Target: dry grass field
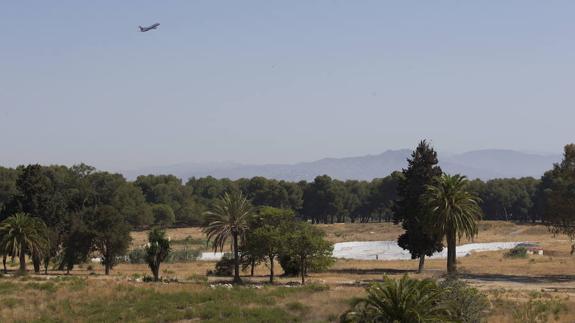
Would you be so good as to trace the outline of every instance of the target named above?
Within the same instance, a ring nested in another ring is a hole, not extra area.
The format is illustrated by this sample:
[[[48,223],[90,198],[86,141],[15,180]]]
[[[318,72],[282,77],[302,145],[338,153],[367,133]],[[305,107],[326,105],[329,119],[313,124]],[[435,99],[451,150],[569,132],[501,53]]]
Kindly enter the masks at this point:
[[[381,280],[384,275],[398,277],[407,274],[414,277],[428,277],[441,278],[445,272],[445,260],[437,259],[427,260],[425,273],[416,275],[417,261],[339,260],[327,272],[310,274],[308,287],[293,286],[299,279],[280,276],[274,286],[267,285],[267,269],[264,265],[257,267],[254,278],[245,273],[246,286],[230,289],[216,284],[228,280],[224,277],[207,277],[206,272],[214,267],[214,262],[175,263],[162,265],[162,276],[177,279],[171,283],[138,283],[135,278],[150,274],[146,265],[121,264],[114,268],[111,276],[104,276],[100,264],[87,264],[77,267],[70,276],[63,276],[58,272],[52,272],[48,275],[31,275],[20,278],[4,277],[0,279],[0,321],[98,322],[103,321],[187,321],[191,320],[220,321],[286,322],[301,321],[325,322],[336,321],[341,313],[345,311],[353,298],[364,295],[364,289],[369,283]],[[461,277],[487,294],[492,304],[489,322],[521,322],[528,319],[517,314],[544,311],[538,321],[559,322],[575,322],[575,257],[569,256],[570,246],[566,236],[552,236],[544,226],[487,221],[481,223],[479,235],[474,242],[519,241],[540,242],[546,255],[517,259],[506,258],[503,251],[479,252],[457,259]],[[401,232],[401,228],[388,223],[377,224],[337,224],[320,226],[331,242],[356,241],[395,240]],[[168,231],[172,241],[193,241],[197,247],[206,250],[204,237],[198,228],[179,228]],[[146,240],[146,232],[133,232],[134,246],[142,246]]]

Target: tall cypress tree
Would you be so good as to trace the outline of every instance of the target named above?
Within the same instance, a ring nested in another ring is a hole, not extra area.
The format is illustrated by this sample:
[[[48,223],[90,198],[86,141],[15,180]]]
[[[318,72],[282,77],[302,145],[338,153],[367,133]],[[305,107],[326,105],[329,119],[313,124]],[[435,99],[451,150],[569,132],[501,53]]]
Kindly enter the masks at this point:
[[[423,139],[419,144],[408,160],[408,168],[401,171],[403,175],[398,184],[398,199],[394,205],[394,223],[401,223],[405,231],[398,239],[399,246],[410,251],[412,259],[420,259],[418,272],[422,272],[424,266],[425,256],[431,256],[433,253],[442,251],[443,247],[441,236],[436,233],[432,232],[428,226],[429,211],[426,207],[421,198],[428,186],[433,183],[434,179],[442,174],[441,168],[437,165],[438,161],[437,154],[431,146]]]
[[[565,146],[564,151],[564,158],[562,162],[554,165],[552,170],[546,172],[543,177],[539,185],[536,198],[543,216],[544,223],[548,225],[552,232],[566,234],[571,240],[572,245],[571,254],[575,254],[575,144],[570,144]]]

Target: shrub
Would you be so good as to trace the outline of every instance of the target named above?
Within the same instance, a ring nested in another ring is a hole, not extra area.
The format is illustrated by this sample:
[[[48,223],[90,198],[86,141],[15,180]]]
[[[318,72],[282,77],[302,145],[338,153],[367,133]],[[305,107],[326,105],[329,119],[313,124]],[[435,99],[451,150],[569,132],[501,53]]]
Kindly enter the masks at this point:
[[[481,293],[476,289],[469,286],[461,280],[449,279],[439,284],[439,287],[443,290],[441,299],[449,311],[449,317],[453,322],[472,323],[479,323],[488,313],[490,307],[490,303],[485,295]]]
[[[221,260],[218,261],[215,266],[215,271],[210,274],[212,274],[216,276],[231,276],[233,275],[234,265],[234,259],[228,254],[224,254],[224,255]]]
[[[514,248],[505,253],[505,257],[510,258],[527,258],[527,249],[524,247],[514,247]]]
[[[144,282],[152,282],[156,281],[154,279],[154,277],[148,275],[144,275],[143,279],[141,280]]]
[[[442,322],[457,322],[470,323],[481,322],[488,313],[489,303],[486,297],[477,290],[468,286],[462,282],[454,280],[449,280],[438,284],[435,280],[427,279],[419,280],[410,278],[406,275],[398,281],[384,276],[384,282],[371,285],[367,290],[368,294],[367,298],[360,298],[356,299],[351,310],[343,314],[341,318],[342,322]]]
[[[283,270],[285,276],[298,276],[300,273],[300,268],[299,261],[293,257],[288,254],[280,254],[278,258],[279,263]]]
[[[129,252],[128,257],[130,263],[133,264],[142,264],[146,263],[146,253],[144,249],[140,248],[133,250]]]

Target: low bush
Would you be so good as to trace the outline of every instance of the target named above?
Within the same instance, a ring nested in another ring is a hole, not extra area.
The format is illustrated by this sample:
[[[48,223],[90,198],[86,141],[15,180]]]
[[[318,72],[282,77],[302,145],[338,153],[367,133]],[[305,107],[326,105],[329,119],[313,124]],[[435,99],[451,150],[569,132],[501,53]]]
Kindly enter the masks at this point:
[[[298,276],[300,273],[300,268],[299,261],[288,254],[280,254],[278,258],[279,263],[283,270],[284,274],[284,276]]]
[[[505,253],[505,257],[508,258],[526,258],[528,257],[527,253],[527,249],[524,247],[514,247],[514,248]]]
[[[341,322],[370,322],[375,321],[380,322],[420,322],[425,321],[475,323],[481,322],[488,315],[489,305],[487,298],[476,289],[468,286],[463,282],[455,280],[449,280],[438,284],[435,280],[427,279],[419,280],[410,278],[406,275],[399,280],[385,277],[383,283],[375,283],[367,289],[368,294],[366,298],[357,299],[350,310],[342,315]]]
[[[230,256],[226,254],[223,258],[216,263],[214,272],[209,273],[215,276],[231,276],[233,275],[234,265],[234,259],[230,257]]]
[[[129,263],[132,264],[145,264],[146,262],[146,253],[144,249],[140,248],[132,250],[131,250],[128,255]]]
[[[443,291],[441,297],[442,301],[448,309],[450,318],[453,322],[472,323],[479,323],[486,317],[489,311],[490,307],[489,301],[485,295],[475,288],[472,288],[462,281],[454,279],[449,279],[440,283],[439,286]]]

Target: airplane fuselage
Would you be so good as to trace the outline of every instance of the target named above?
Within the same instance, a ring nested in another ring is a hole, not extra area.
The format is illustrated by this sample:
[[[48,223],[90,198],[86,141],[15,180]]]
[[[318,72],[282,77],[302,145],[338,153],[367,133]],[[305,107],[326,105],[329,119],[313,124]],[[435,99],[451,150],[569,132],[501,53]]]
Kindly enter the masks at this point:
[[[153,29],[157,29],[157,28],[160,24],[158,23],[156,23],[148,27],[143,27],[139,26],[139,28],[141,32],[145,32],[149,31]]]

